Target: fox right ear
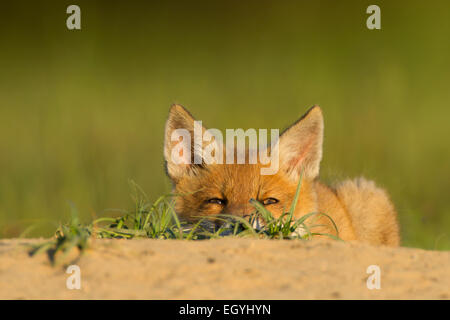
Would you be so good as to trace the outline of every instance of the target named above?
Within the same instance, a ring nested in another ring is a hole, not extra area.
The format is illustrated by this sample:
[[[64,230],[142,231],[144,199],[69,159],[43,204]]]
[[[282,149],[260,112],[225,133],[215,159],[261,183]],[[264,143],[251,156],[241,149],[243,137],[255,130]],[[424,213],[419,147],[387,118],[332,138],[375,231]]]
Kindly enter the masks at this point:
[[[293,181],[297,182],[302,170],[307,178],[315,179],[319,174],[320,163],[322,156],[323,128],[323,118],[320,106],[313,106],[311,109],[289,128],[283,132],[279,140],[279,144],[280,168],[284,170]]]
[[[171,179],[175,181],[184,175],[194,170],[202,164],[194,164],[194,135],[195,119],[182,105],[175,104],[170,107],[169,116],[166,122],[165,129],[164,153],[166,169],[167,173]],[[201,130],[203,135],[205,129],[202,125]]]

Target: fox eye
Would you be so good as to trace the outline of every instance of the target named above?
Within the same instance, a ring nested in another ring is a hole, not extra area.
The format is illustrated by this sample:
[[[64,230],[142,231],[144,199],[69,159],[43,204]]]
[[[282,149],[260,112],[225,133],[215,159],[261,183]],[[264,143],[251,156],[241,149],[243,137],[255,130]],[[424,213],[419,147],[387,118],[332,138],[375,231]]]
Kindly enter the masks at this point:
[[[208,199],[206,202],[210,204],[226,205],[226,201],[225,199],[215,198],[210,198],[212,199]]]
[[[267,205],[274,204],[279,202],[279,200],[274,198],[267,198],[263,200],[263,205]]]

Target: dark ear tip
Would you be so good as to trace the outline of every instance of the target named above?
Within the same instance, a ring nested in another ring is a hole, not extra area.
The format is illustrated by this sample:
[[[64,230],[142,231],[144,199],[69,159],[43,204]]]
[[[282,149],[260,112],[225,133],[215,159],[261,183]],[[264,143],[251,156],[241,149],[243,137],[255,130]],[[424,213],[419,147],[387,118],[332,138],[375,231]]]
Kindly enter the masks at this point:
[[[316,112],[321,112],[322,114],[322,108],[318,105],[316,104],[314,105],[305,113],[308,114],[313,111]]]
[[[315,105],[308,109],[307,112],[300,118],[299,122],[300,121],[306,118],[313,119],[323,119],[323,113],[321,107],[317,105]]]
[[[174,103],[170,106],[169,111],[170,112],[176,112],[183,111],[187,111],[185,107],[179,104],[175,103]]]
[[[314,105],[308,109],[291,127],[295,125],[300,122],[306,118],[311,117],[309,116],[314,115],[318,116],[322,118],[323,116],[321,107],[317,105]],[[288,130],[290,128],[289,126]]]
[[[169,111],[169,115],[180,115],[184,117],[190,118],[194,118],[192,114],[183,106],[175,103],[171,105]]]

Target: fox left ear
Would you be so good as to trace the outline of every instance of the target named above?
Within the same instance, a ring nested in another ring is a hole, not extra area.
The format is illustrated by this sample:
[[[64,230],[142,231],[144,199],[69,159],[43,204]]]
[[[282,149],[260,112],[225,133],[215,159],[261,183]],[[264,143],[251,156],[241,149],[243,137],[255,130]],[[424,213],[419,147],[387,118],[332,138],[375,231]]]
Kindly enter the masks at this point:
[[[206,128],[201,125],[201,121],[197,122],[187,109],[180,105],[173,104],[170,109],[168,118],[166,122],[165,131],[164,153],[166,169],[168,175],[174,182],[181,178],[183,175],[194,174],[205,165],[204,156],[202,151],[209,142],[204,140]],[[202,145],[196,147],[197,142],[195,136],[197,130],[202,138],[200,142]]]
[[[316,178],[319,174],[320,163],[322,156],[323,130],[323,116],[320,106],[313,106],[295,123],[283,132],[279,140],[279,149],[280,169],[284,170],[293,181],[297,182],[302,170],[304,177],[311,179]]]

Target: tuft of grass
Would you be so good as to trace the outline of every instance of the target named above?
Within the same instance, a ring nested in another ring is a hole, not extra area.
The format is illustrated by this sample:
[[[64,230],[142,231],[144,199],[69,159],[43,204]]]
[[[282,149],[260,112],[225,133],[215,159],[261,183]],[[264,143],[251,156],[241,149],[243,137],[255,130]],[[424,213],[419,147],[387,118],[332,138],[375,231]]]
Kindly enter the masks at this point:
[[[125,238],[129,239],[138,237],[143,238],[166,239],[184,239],[183,227],[173,207],[173,200],[174,194],[164,195],[160,197],[153,203],[150,202],[148,197],[145,193],[134,181],[129,181],[134,193],[132,196],[135,204],[135,208],[133,212],[127,212],[122,216],[115,218],[104,217],[94,220],[95,232],[99,238]]]
[[[70,254],[74,251],[77,253],[76,257],[71,260],[77,260],[89,245],[89,241],[92,234],[92,225],[85,226],[80,223],[78,217],[78,213],[74,206],[72,206],[72,213],[71,218],[68,224],[62,225],[56,230],[54,239],[32,247],[29,253],[33,256],[42,252],[47,252],[50,262],[54,265],[60,265],[66,262]]]
[[[88,248],[91,238],[115,239],[120,238],[129,239],[138,238],[190,240],[211,239],[227,236],[264,238],[269,239],[294,239],[309,240],[316,236],[324,236],[340,241],[338,229],[332,218],[324,212],[313,212],[306,214],[298,219],[294,219],[294,214],[301,190],[302,180],[301,174],[290,210],[277,218],[259,202],[254,199],[249,200],[256,210],[247,218],[224,214],[205,217],[200,215],[198,222],[192,225],[181,222],[174,209],[174,197],[181,195],[169,194],[161,196],[152,203],[146,194],[134,181],[129,181],[133,192],[134,210],[129,212],[121,211],[123,215],[116,217],[103,217],[93,220],[89,225],[84,225],[79,222],[77,211],[72,205],[72,217],[68,224],[60,226],[55,233],[55,238],[33,247],[30,251],[30,255],[35,255],[42,252],[47,252],[53,264],[60,264],[75,249],[79,251],[78,258]],[[336,235],[325,233],[312,232],[311,230],[319,225],[310,225],[305,222],[309,219],[323,215],[328,218],[336,231]],[[216,221],[222,222],[216,230]]]

